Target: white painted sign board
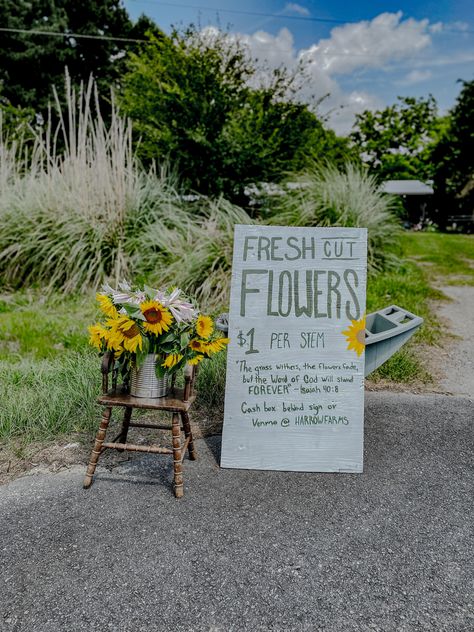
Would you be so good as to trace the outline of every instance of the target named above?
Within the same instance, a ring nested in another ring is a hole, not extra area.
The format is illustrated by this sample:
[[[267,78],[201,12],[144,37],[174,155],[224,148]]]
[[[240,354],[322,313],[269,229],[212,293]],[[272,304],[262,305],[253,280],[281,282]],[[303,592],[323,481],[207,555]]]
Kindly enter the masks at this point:
[[[367,237],[367,229],[278,227],[237,225],[235,229],[230,311],[226,391],[221,466],[227,468],[327,472],[363,472],[364,372],[364,349]]]

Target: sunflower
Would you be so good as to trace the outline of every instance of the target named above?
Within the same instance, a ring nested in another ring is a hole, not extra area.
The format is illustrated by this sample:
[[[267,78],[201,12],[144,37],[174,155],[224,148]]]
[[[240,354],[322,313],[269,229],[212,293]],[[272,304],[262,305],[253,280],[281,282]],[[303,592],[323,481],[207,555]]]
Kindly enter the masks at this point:
[[[89,330],[90,336],[89,343],[93,346],[97,348],[98,350],[102,350],[102,343],[107,340],[108,334],[108,330],[100,324],[96,324],[88,327],[88,332]]]
[[[192,365],[196,365],[204,359],[204,355],[196,355],[195,357],[188,360],[188,364]]]
[[[126,316],[120,316],[118,319],[107,321],[107,325],[111,327],[108,342],[111,348],[118,350],[117,346],[122,345],[124,349],[135,354],[138,348],[142,350],[143,340],[139,327],[135,321]]]
[[[107,295],[101,294],[96,294],[96,299],[99,303],[99,307],[104,314],[110,318],[116,319],[120,316],[116,308],[111,299]]]
[[[121,355],[124,350],[123,340],[124,340],[122,333],[118,331],[110,329],[111,330],[107,330],[105,340],[107,345],[107,349],[115,352],[118,356]]]
[[[143,325],[143,326],[146,331],[156,335],[162,334],[164,331],[168,331],[173,319],[172,315],[167,308],[163,307],[163,305],[157,301],[151,300],[140,303],[141,311],[146,320]]]
[[[202,338],[208,339],[212,333],[214,328],[214,324],[212,318],[208,316],[200,315],[197,320],[196,325],[196,330],[199,336]]]
[[[366,321],[365,316],[359,320],[352,320],[350,325],[347,330],[342,332],[347,338],[348,345],[347,349],[356,351],[357,355],[360,356],[364,352],[365,348],[365,337]]]
[[[225,347],[231,340],[228,338],[218,338],[214,340],[207,343],[203,343],[201,346],[201,351],[209,355],[222,351]]]
[[[164,361],[161,366],[167,368],[171,368],[178,364],[181,360],[182,360],[183,356],[182,354],[169,354]]]
[[[201,340],[196,339],[192,339],[189,343],[189,345],[188,345],[193,351],[200,352],[202,351],[203,345],[206,345],[206,342]]]

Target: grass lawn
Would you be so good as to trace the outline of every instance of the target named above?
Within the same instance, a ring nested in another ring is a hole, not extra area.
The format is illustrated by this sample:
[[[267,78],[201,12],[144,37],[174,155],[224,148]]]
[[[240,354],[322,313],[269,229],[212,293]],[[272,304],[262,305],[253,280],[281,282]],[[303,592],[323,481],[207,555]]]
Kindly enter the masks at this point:
[[[53,439],[62,434],[95,431],[101,411],[95,402],[100,390],[100,357],[88,344],[87,326],[96,320],[95,292],[80,299],[53,295],[47,298],[34,291],[5,294],[0,300],[0,416],[0,440],[29,442]],[[201,409],[215,410],[222,406],[225,383],[225,354],[215,356],[201,367],[198,380],[199,402]]]
[[[86,327],[95,319],[94,293],[80,298],[65,298],[57,295],[46,298],[37,291],[4,294],[0,302],[0,440],[31,441],[49,439],[72,432],[90,432],[97,425],[98,411],[94,401],[100,386],[99,357],[88,348]],[[425,323],[410,343],[371,376],[371,381],[388,380],[396,382],[429,381],[430,377],[417,357],[417,344],[435,345],[440,333],[439,324],[429,306],[430,301],[444,297],[433,285],[439,277],[448,277],[448,282],[474,283],[474,236],[407,233],[402,236],[400,258],[404,262],[397,270],[369,277],[367,303],[368,313],[395,303],[424,318]],[[225,381],[225,355],[221,354],[203,365],[198,384],[202,411],[222,410]]]
[[[406,233],[403,238],[403,249],[406,257],[412,258],[424,266],[430,280],[436,279],[436,277],[447,277],[444,284],[463,285],[474,285],[474,235],[445,234],[433,233]]]
[[[382,379],[405,383],[415,381],[428,382],[432,379],[417,356],[417,346],[421,344],[436,345],[441,333],[440,324],[430,307],[431,301],[445,299],[444,295],[434,286],[452,284],[474,284],[474,236],[434,233],[403,233],[400,243],[400,259],[404,262],[397,271],[387,272],[368,280],[367,311],[370,312],[394,303],[424,318],[424,323],[412,340],[379,369],[371,375],[371,380],[376,382]]]

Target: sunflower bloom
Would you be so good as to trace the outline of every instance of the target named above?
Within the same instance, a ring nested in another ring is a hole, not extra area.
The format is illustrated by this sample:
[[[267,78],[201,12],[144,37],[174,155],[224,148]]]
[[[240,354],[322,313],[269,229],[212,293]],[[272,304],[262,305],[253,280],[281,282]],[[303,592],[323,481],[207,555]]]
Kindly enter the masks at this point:
[[[182,354],[169,354],[164,361],[161,366],[167,368],[172,368],[182,360],[183,356]]]
[[[107,338],[108,330],[100,324],[96,324],[88,327],[88,332],[89,330],[90,336],[89,343],[93,346],[100,350],[102,349],[102,344]]]
[[[115,345],[119,344],[123,345],[124,349],[130,352],[135,353],[139,348],[141,351],[143,344],[143,339],[139,327],[135,321],[126,316],[121,316],[117,319],[107,321],[107,325],[111,326],[111,331],[109,341],[110,345]]]
[[[350,350],[354,350],[357,354],[359,356],[364,352],[365,348],[365,337],[366,321],[365,316],[359,320],[353,320],[347,330],[343,331],[342,334],[346,336],[348,344],[347,349]]]
[[[202,348],[206,343],[207,342],[196,339],[192,339],[189,343],[189,345],[188,345],[193,351],[200,352],[202,351]]]
[[[118,318],[119,314],[115,306],[112,301],[107,295],[101,294],[96,294],[96,299],[99,303],[100,310],[107,316],[114,319]]]
[[[107,349],[111,350],[120,355],[124,350],[123,339],[123,335],[119,332],[115,331],[111,329],[112,330],[107,330],[105,340],[107,345]]]
[[[196,325],[196,330],[198,334],[201,338],[208,339],[212,333],[214,328],[214,324],[212,318],[208,316],[200,315],[197,320]]]
[[[196,365],[203,360],[205,356],[203,355],[197,355],[189,360],[188,359],[188,364],[192,365]]]
[[[143,324],[144,329],[148,332],[157,335],[161,334],[164,332],[168,331],[173,320],[172,315],[169,310],[157,301],[150,300],[141,303],[140,306],[142,313],[146,320]]]
[[[201,351],[209,355],[222,351],[225,347],[231,340],[228,338],[217,338],[215,340],[201,345]]]

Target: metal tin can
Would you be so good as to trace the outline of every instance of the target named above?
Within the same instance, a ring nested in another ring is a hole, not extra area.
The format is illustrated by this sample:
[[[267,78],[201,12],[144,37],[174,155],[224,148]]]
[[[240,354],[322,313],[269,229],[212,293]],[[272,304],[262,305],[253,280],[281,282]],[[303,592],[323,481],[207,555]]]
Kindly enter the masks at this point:
[[[155,368],[156,363],[159,358],[156,354],[149,354],[140,368],[132,367],[130,385],[130,394],[135,397],[142,398],[158,398],[166,396],[168,392],[168,375],[161,378],[156,377]]]

